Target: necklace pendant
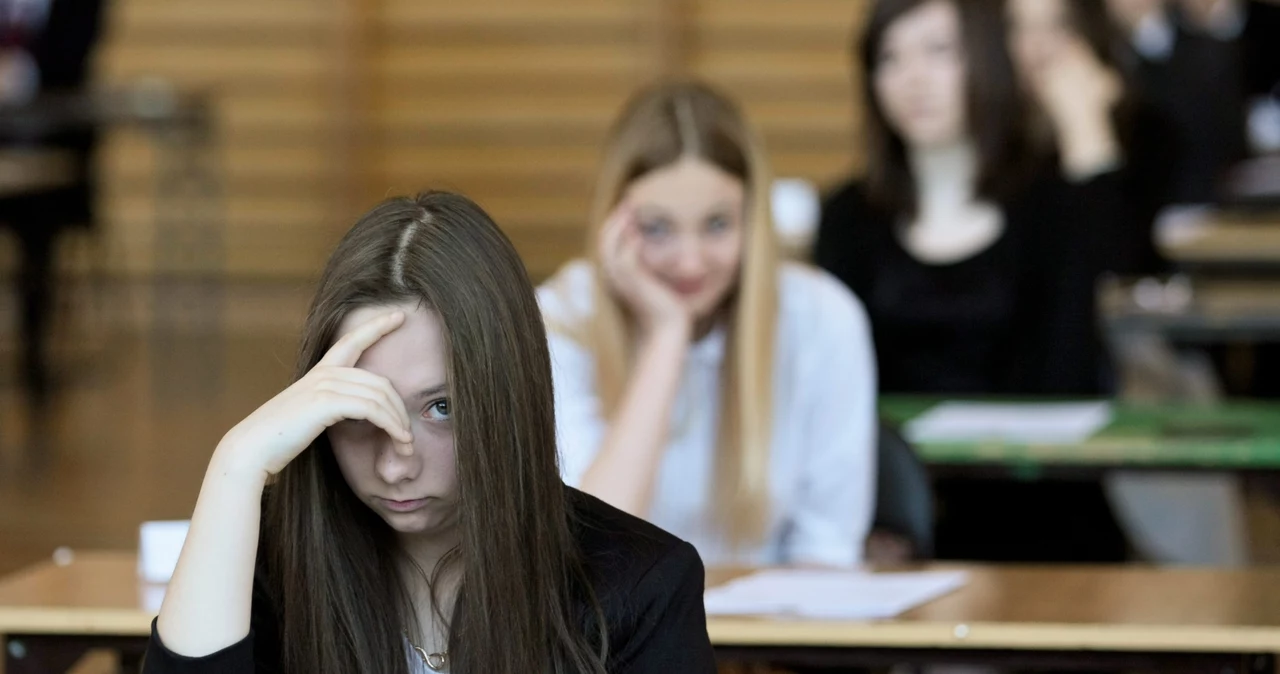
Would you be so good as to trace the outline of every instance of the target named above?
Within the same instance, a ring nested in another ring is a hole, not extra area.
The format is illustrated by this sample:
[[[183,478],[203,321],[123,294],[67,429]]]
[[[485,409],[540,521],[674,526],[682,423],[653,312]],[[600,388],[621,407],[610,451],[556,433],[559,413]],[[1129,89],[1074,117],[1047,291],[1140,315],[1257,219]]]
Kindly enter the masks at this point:
[[[447,652],[437,652],[429,653],[423,648],[408,640],[408,636],[406,631],[405,637],[409,645],[422,661],[428,669],[434,672],[445,672],[448,668],[448,661]]]

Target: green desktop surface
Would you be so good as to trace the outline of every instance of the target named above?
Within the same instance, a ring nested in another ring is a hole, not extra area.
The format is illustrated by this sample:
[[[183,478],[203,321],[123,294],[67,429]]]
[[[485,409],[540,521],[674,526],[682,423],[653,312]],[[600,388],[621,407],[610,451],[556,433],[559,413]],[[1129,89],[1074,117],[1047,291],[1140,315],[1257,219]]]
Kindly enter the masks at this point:
[[[1029,444],[998,441],[913,443],[921,460],[930,465],[963,466],[997,466],[1027,470],[1034,474],[1038,469],[1059,467],[1195,469],[1204,470],[1280,470],[1280,404],[1251,401],[1222,403],[1209,406],[1143,404],[1112,402],[1113,415],[1110,423],[1084,442],[1068,444]],[[882,418],[899,427],[948,398],[892,395],[882,396],[879,407]],[[1064,402],[1060,400],[1000,398],[985,401],[1005,403]]]

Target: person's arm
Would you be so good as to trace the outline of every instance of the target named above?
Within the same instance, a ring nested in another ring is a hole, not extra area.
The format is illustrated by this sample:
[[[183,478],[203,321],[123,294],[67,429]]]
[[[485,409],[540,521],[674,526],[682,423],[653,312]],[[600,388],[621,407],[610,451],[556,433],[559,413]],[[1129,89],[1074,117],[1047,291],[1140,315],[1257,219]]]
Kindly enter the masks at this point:
[[[1099,241],[1107,234],[1081,201],[1077,187],[1064,184],[1061,180],[1049,180],[1031,193],[1010,217],[1017,219],[1022,260],[1018,288],[1019,300],[1017,341],[1010,355],[1008,390],[1016,393],[1058,395],[1092,395],[1100,392],[1103,382],[1102,349],[1096,314],[1095,288],[1102,269],[1103,250]]]
[[[413,453],[409,419],[400,398],[387,380],[354,367],[363,351],[403,322],[403,312],[387,313],[359,326],[339,339],[315,368],[258,409],[227,433],[213,454],[192,518],[190,528],[156,623],[156,636],[170,653],[190,658],[207,657],[245,640],[250,631],[255,560],[258,545],[260,502],[267,477],[280,471],[330,426],[345,419],[368,421],[391,436],[399,453]]]
[[[856,268],[854,242],[855,215],[853,206],[854,195],[852,186],[844,186],[825,200],[822,207],[821,216],[813,247],[813,261],[815,265],[825,270],[852,288],[855,284]]]
[[[790,517],[791,528],[784,553],[786,563],[849,566],[859,563],[874,514],[876,478],[876,367],[868,320],[857,298],[824,274],[813,293],[822,309],[822,325],[807,350],[814,357],[801,384],[808,403],[803,418],[806,447],[796,449],[804,452],[803,478]]]
[[[648,515],[656,478],[668,438],[672,408],[679,386],[692,332],[693,319],[683,301],[639,260],[643,241],[633,207],[625,203],[618,207],[603,227],[599,244],[599,278],[614,298],[627,307],[637,339],[637,350],[620,400],[610,419],[598,451],[583,474],[580,488],[618,508],[641,518]]]
[[[651,333],[640,343],[636,360],[619,405],[595,454],[582,476],[580,488],[615,507],[640,517],[647,516],[669,432],[672,410],[679,386],[689,342],[688,328],[677,324]]]
[[[170,582],[157,624],[157,631],[167,648],[179,654],[202,655],[214,653],[242,640],[249,634],[254,570],[258,543],[261,498],[266,478],[265,470],[231,464],[228,452],[215,453],[205,476],[179,563]]]
[[[1068,180],[1083,181],[1104,172],[1116,169],[1124,158],[1113,118],[1113,111],[1123,93],[1123,84],[1118,74],[1101,62],[1083,40],[1075,39],[1068,43],[1053,60],[1032,81],[1032,92],[1051,122],[1061,163],[1061,171]]]
[[[617,674],[664,674],[671,672],[714,674],[717,670],[714,654],[708,637],[703,596],[705,581],[703,564],[695,549],[687,542],[681,542],[663,556],[642,578],[631,593],[628,604],[632,612],[624,626],[610,634],[613,644],[608,670]]]
[[[279,640],[279,619],[275,593],[268,588],[268,578],[263,567],[263,561],[259,558],[255,579],[250,633],[242,640],[209,655],[194,657],[182,656],[168,649],[160,637],[157,627],[158,620],[153,620],[151,634],[142,667],[142,674],[228,674],[232,673],[277,674],[282,671],[281,644]]]

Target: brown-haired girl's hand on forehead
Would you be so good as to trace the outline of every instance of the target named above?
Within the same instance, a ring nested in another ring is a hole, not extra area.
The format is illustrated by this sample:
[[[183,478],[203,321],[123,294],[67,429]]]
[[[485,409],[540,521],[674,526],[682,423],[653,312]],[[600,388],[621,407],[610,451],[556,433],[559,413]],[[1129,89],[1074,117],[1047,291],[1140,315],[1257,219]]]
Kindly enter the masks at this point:
[[[611,291],[624,302],[638,321],[646,334],[665,329],[691,329],[692,319],[687,308],[678,295],[645,267],[640,255],[643,243],[635,206],[624,201],[612,213],[601,230],[598,253],[602,275]]]
[[[223,470],[266,476],[278,473],[329,427],[346,420],[370,423],[385,431],[401,454],[409,455],[413,452],[409,417],[401,399],[387,379],[355,367],[362,354],[380,339],[402,325],[405,319],[404,312],[396,311],[380,315],[358,326],[338,340],[311,371],[256,410],[227,433],[214,455]]]

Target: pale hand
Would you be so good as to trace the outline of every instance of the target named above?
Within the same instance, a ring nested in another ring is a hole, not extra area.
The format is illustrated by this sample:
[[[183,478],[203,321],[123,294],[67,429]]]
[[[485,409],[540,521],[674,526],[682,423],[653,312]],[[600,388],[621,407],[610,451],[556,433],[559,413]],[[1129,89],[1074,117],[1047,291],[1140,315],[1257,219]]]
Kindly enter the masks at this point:
[[[633,208],[624,203],[614,210],[602,228],[598,253],[603,277],[613,294],[623,300],[647,334],[666,328],[689,329],[693,321],[689,311],[677,293],[667,286],[642,264],[640,259],[641,237]]]
[[[1075,138],[1087,134],[1111,134],[1110,113],[1120,99],[1123,89],[1119,76],[1103,64],[1081,40],[1074,40],[1047,66],[1034,83],[1034,93],[1039,103],[1051,120],[1059,137]]]
[[[387,433],[402,454],[409,455],[413,452],[410,420],[400,397],[385,378],[354,367],[363,352],[403,323],[404,312],[396,311],[381,315],[359,326],[337,341],[311,371],[249,415],[226,434],[216,450],[210,467],[264,480],[283,469],[329,427],[344,420],[362,420],[373,424]]]
[[[1103,64],[1082,40],[1074,40],[1049,64],[1035,81],[1035,93],[1053,125],[1063,170],[1070,179],[1079,180],[1088,178],[1115,165],[1121,158],[1122,152],[1112,119],[1112,111],[1120,99],[1123,89],[1119,76]]]

